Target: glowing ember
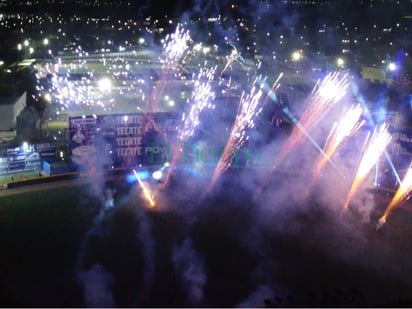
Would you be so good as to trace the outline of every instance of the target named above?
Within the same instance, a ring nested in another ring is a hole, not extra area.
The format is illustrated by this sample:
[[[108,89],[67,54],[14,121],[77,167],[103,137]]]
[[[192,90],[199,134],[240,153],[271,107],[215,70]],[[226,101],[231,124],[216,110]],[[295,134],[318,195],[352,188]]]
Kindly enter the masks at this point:
[[[339,121],[334,123],[328,138],[324,147],[324,152],[329,159],[333,156],[336,151],[343,141],[348,137],[353,135],[364,123],[360,118],[362,114],[362,109],[360,105],[352,106]],[[327,161],[324,156],[319,156],[314,168],[316,176],[320,173]]]
[[[350,201],[353,197],[359,188],[361,184],[365,179],[372,168],[377,162],[391,140],[391,136],[387,128],[387,124],[383,124],[379,129],[375,129],[372,136],[369,141],[369,134],[368,137],[366,147],[363,153],[350,189],[345,203],[344,204],[344,209],[347,209]]]
[[[220,175],[230,167],[232,161],[233,155],[235,155],[237,151],[244,143],[248,138],[245,132],[245,129],[254,127],[254,117],[262,110],[258,108],[261,97],[263,93],[261,89],[254,85],[248,95],[242,94],[239,105],[238,110],[229,138],[222,155],[217,164],[209,189],[210,190],[215,184]]]
[[[328,114],[335,105],[346,93],[348,86],[346,74],[341,74],[339,72],[328,74],[322,81],[317,83],[313,90],[308,102],[308,106],[305,110],[299,121],[295,123],[296,125],[287,141],[282,148],[276,161],[276,165],[280,163],[302,140],[304,136],[308,137],[310,136],[308,132]]]
[[[397,206],[403,201],[407,198],[412,189],[412,164],[411,164],[408,169],[399,187],[387,208],[382,216],[379,221],[382,226],[386,221],[389,215],[395,208]]]
[[[143,194],[145,198],[150,204],[151,208],[155,206],[155,203],[151,192],[150,191],[150,190],[146,185],[140,178],[138,174],[134,168],[133,171],[133,172],[142,190]]]

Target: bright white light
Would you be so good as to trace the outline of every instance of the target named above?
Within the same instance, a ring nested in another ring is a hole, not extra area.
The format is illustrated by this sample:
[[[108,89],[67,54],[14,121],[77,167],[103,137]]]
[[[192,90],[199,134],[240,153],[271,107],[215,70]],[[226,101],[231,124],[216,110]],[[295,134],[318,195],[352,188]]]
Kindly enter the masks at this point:
[[[291,56],[293,62],[294,61],[300,61],[302,59],[302,55],[301,51],[294,51]]]
[[[168,103],[168,105],[172,107],[176,105],[175,104],[174,100],[169,100]]]
[[[104,78],[98,81],[98,85],[99,89],[103,91],[107,91],[111,89],[112,87],[112,83],[110,79],[108,78]]]
[[[51,103],[52,99],[51,95],[48,93],[47,92],[44,96],[44,99],[49,103]]]
[[[139,38],[138,42],[140,43],[138,44],[144,44],[145,43],[145,39],[143,38]]]
[[[393,72],[394,71],[398,68],[397,67],[395,63],[391,62],[392,63],[389,63],[388,67],[389,71]]]
[[[343,67],[345,63],[344,59],[340,58],[339,59],[338,57],[337,62],[338,67]]]
[[[156,170],[158,171],[153,172],[152,176],[154,180],[160,180],[163,176],[163,172],[160,170]]]
[[[208,54],[210,51],[210,47],[203,47],[203,54]]]
[[[28,150],[28,143],[27,142],[23,142],[23,145],[22,143],[24,153],[26,153]]]

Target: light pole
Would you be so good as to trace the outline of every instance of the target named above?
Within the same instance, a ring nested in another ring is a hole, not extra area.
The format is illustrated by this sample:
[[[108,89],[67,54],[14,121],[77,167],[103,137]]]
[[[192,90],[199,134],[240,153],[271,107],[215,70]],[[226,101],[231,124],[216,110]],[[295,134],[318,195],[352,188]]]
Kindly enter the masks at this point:
[[[25,58],[27,58],[27,48],[29,45],[29,41],[27,39],[24,41],[25,51]]]
[[[22,44],[19,43],[17,46],[18,54],[18,59],[17,59],[19,63],[20,61],[20,53],[22,48]]]
[[[44,51],[44,65],[46,62],[46,53],[47,47],[49,43],[48,37],[47,39],[46,37],[43,41]]]

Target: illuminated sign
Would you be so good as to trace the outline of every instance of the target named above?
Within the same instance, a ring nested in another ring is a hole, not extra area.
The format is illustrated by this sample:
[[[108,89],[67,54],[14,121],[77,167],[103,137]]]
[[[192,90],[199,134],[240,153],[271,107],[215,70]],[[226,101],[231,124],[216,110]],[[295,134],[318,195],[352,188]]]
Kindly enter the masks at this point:
[[[138,113],[134,114],[114,115],[106,115],[79,117],[73,117],[69,119],[69,132],[72,157],[79,162],[90,162],[90,160],[98,160],[103,166],[130,167],[139,164],[151,165],[165,163],[170,156],[168,144],[169,138],[176,136],[177,119],[177,115],[170,113],[155,113],[151,114]]]

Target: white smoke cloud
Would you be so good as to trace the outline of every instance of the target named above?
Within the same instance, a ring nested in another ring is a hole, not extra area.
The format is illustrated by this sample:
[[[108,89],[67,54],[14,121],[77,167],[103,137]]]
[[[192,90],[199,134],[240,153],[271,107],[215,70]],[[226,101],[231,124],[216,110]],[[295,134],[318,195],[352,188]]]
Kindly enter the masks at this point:
[[[152,236],[151,226],[146,214],[143,211],[138,214],[138,226],[137,237],[140,244],[143,257],[143,283],[144,285],[143,296],[146,296],[150,289],[153,283],[155,272],[155,242]]]
[[[236,307],[241,308],[260,308],[265,307],[265,300],[273,300],[275,295],[273,290],[270,286],[264,285],[259,285],[256,290],[251,293],[247,298],[239,303]]]
[[[199,305],[202,301],[204,297],[204,287],[207,282],[207,277],[203,260],[197,251],[192,248],[192,244],[190,238],[186,238],[180,246],[173,247],[172,260],[175,270],[186,289],[188,302],[193,306]]]
[[[84,299],[86,307],[100,308],[104,307],[109,308],[115,307],[115,301],[111,289],[114,282],[113,277],[109,272],[107,272],[103,265],[99,264],[94,264],[88,271],[84,271],[79,274],[79,279],[83,287],[84,291]]]

